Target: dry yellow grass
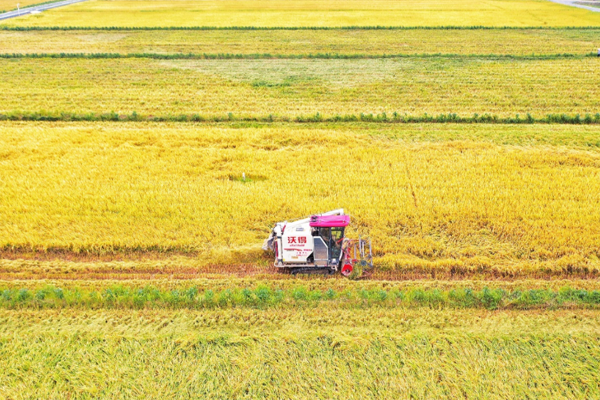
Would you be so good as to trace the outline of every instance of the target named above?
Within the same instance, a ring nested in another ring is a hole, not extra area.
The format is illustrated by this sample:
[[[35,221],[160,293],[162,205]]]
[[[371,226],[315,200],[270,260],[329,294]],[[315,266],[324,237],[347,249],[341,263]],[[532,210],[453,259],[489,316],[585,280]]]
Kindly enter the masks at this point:
[[[600,231],[598,227],[600,192],[600,152],[571,145],[533,145],[536,137],[546,138],[546,143],[553,143],[552,136],[582,135],[592,140],[597,137],[598,127],[496,126],[431,127],[426,125],[389,127],[383,134],[378,126],[365,130],[360,126],[342,125],[338,127],[277,125],[250,127],[127,123],[53,124],[2,123],[0,130],[1,177],[0,238],[3,248],[62,249],[71,251],[114,252],[141,250],[200,252],[200,257],[215,262],[236,263],[236,254],[260,258],[259,246],[274,222],[343,206],[354,218],[353,232],[373,236],[379,266],[446,270],[483,270],[494,267],[508,271],[551,269],[567,271],[598,270]],[[460,131],[460,140],[452,140],[452,129]],[[239,181],[244,172],[252,182]],[[594,145],[583,138],[579,146]]]
[[[170,31],[166,30],[152,31],[139,30],[115,31],[0,31],[0,53],[157,53],[161,54],[186,53],[278,54],[289,55],[326,53],[333,54],[365,54],[370,55],[393,54],[493,54],[516,55],[547,54],[586,54],[595,51],[600,45],[600,30],[452,30],[295,30],[261,31],[252,30]]]
[[[264,27],[283,26],[445,26],[453,25],[470,26],[600,26],[600,14],[543,0],[493,0],[479,1],[473,0],[411,1],[373,0],[369,1],[355,0],[338,1],[334,0],[299,0],[295,1],[277,0],[266,0],[158,1],[134,1],[128,0],[110,1],[95,0],[5,22],[6,25],[31,26],[202,26],[260,26]]]

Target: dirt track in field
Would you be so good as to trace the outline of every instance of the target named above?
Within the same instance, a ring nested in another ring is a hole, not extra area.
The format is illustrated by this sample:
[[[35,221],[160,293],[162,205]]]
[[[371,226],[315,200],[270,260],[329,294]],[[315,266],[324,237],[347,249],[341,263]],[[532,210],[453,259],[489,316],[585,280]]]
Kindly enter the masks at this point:
[[[118,268],[108,265],[97,265],[90,263],[83,266],[79,264],[74,268],[61,266],[56,268],[40,267],[31,267],[24,269],[7,268],[0,266],[0,280],[154,280],[159,279],[182,280],[221,278],[245,278],[250,277],[262,280],[319,279],[347,279],[339,274],[332,275],[312,274],[292,275],[287,271],[278,269],[272,266],[268,267],[250,264],[230,265],[212,265],[200,267],[173,266],[155,267],[142,266],[131,268]],[[592,272],[577,272],[573,273],[540,271],[535,273],[499,273],[495,271],[467,272],[438,271],[400,270],[375,270],[367,274],[360,279],[369,280],[394,281],[411,280],[443,280],[447,281],[474,280],[491,280],[508,281],[526,279],[545,279],[549,280],[564,279],[599,279],[599,274]]]
[[[330,275],[312,274],[292,275],[289,271],[276,268],[271,264],[271,259],[266,257],[256,261],[228,264],[198,265],[200,258],[197,254],[185,253],[138,252],[96,255],[63,251],[29,252],[0,250],[0,280],[40,280],[45,279],[68,280],[148,280],[161,279],[184,280],[234,277],[239,278],[250,277],[263,280],[309,279],[347,279],[339,274]],[[375,266],[374,270],[366,274],[360,279],[369,280],[396,281],[409,280],[491,280],[508,281],[526,279],[599,279],[600,275],[597,271],[565,270],[512,271],[486,270],[469,271],[459,270],[425,270],[417,268],[407,269],[382,269]]]

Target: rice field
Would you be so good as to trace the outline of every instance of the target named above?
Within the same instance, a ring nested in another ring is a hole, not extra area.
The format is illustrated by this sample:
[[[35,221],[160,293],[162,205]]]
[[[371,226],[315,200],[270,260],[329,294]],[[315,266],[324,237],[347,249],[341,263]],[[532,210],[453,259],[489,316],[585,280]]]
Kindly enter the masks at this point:
[[[161,398],[344,398],[599,399],[600,341],[600,94],[597,82],[600,14],[540,0],[433,1],[115,1],[94,0],[0,23],[0,380],[0,399]],[[371,236],[376,269],[359,280],[278,272],[261,246],[274,223],[342,207],[353,217],[347,236]],[[392,29],[359,29],[352,26],[396,26]]]
[[[278,0],[259,1],[253,0],[170,1],[93,0],[4,22],[7,26],[115,26],[128,27],[213,26],[294,27],[298,26],[319,27],[360,26],[556,26],[599,26],[600,14],[585,10],[541,0],[497,0],[477,1],[473,0],[449,1],[410,1],[372,0],[367,2],[356,0],[346,0],[342,2],[334,0],[298,0],[294,1]]]
[[[237,310],[168,311],[164,310],[0,310],[0,394],[10,398],[46,397],[51,398],[127,397],[174,398],[209,397],[216,398],[303,398],[315,396],[358,398],[416,397],[420,398],[463,397],[465,393],[477,398],[503,399],[507,397],[564,398],[591,398],[599,396],[599,388],[595,375],[598,368],[598,311],[538,311],[436,310],[311,310],[243,309]]]
[[[21,8],[44,2],[44,0],[0,0],[0,11],[9,12],[7,11],[15,10],[17,9],[17,5],[18,3]]]
[[[3,250],[105,254],[152,251],[193,255],[214,264],[265,263],[260,247],[274,222],[343,206],[355,218],[353,233],[370,234],[375,242],[378,268],[450,271],[479,271],[487,269],[509,273],[545,271],[598,272],[600,233],[598,225],[600,145],[597,126],[449,126],[445,125],[387,126],[356,124],[319,125],[249,124],[47,123],[3,123],[0,147],[2,157],[0,217],[4,221],[0,233]],[[326,167],[315,168],[315,160],[327,160]]]
[[[573,29],[565,30],[543,29],[522,29],[514,30],[492,29],[466,29],[456,30],[434,29],[384,30],[345,29],[341,30],[173,30],[121,30],[117,31],[93,30],[14,31],[0,30],[0,53],[18,54],[45,53],[102,53],[211,54],[268,54],[282,56],[321,54],[380,56],[386,54],[444,54],[483,55],[488,54],[518,56],[566,54],[585,55],[596,51],[600,46],[600,29]]]
[[[395,113],[413,115],[455,113],[464,116],[489,114],[503,117],[526,116],[543,117],[549,114],[596,114],[600,109],[600,88],[596,84],[598,58],[572,59],[525,60],[450,57],[430,58],[410,57],[397,59],[359,60],[326,59],[194,60],[104,59],[1,59],[0,64],[4,78],[0,83],[0,114],[16,111],[32,112],[119,113],[147,115],[190,114],[196,113],[204,117],[226,117],[230,112],[233,116],[266,118],[270,115],[291,119],[301,116],[312,116],[318,113],[323,116]]]

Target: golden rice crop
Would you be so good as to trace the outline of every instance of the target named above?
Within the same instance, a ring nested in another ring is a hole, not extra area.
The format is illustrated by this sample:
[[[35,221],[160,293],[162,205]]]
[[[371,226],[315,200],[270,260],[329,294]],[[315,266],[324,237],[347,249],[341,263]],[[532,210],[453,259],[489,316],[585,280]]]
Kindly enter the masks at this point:
[[[521,30],[437,30],[427,29],[405,30],[357,30],[281,30],[275,31],[241,30],[184,31],[172,30],[148,31],[142,30],[112,31],[0,31],[0,53],[158,53],[162,54],[189,53],[273,54],[282,55],[315,54],[319,53],[376,55],[389,54],[489,54],[516,55],[547,54],[586,54],[595,51],[600,45],[600,30],[569,30],[545,29]]]
[[[538,145],[526,138],[550,136],[555,132],[596,136],[598,127],[544,126],[483,126],[436,127],[428,139],[429,125],[391,126],[387,132],[363,129],[369,125],[293,125],[279,124],[256,126],[131,123],[3,123],[0,147],[2,158],[0,212],[0,241],[4,249],[88,252],[172,251],[191,254],[215,262],[234,263],[238,254],[242,260],[262,259],[261,244],[273,223],[342,206],[354,217],[352,233],[372,236],[380,266],[447,271],[482,271],[493,267],[508,271],[597,271],[600,231],[596,222],[599,217],[600,154],[596,148]],[[461,140],[437,141],[435,131],[461,129]],[[523,144],[501,144],[505,140]],[[249,182],[240,179],[245,172]]]
[[[226,117],[228,113],[238,116],[265,117],[270,114],[292,118],[302,115],[324,115],[374,113],[407,113],[413,115],[455,113],[465,116],[487,113],[513,117],[517,114],[542,117],[548,114],[596,114],[600,108],[600,88],[596,85],[597,59],[572,60],[568,59],[541,60],[437,59],[405,59],[353,60],[166,60],[131,59],[120,60],[38,59],[0,60],[3,78],[0,82],[0,111],[101,112],[133,113],[160,115],[186,113],[198,113],[206,117],[215,116]]]
[[[36,4],[43,2],[43,0],[0,0],[0,11],[10,11],[14,9],[15,10],[17,9],[17,5],[18,3],[21,8],[31,5]]]
[[[526,312],[430,311],[426,313],[404,310],[331,312],[326,310],[228,310],[192,312],[144,311],[0,311],[0,395],[9,398],[43,397],[48,398],[120,397],[179,398],[201,397],[222,398],[304,398],[321,396],[360,399],[375,395],[382,398],[424,398],[461,397],[499,399],[524,397],[556,399],[598,397],[599,389],[595,378],[600,357],[597,346],[589,345],[599,339],[597,311]]]
[[[261,335],[274,339],[315,338],[328,333],[341,339],[345,331],[347,341],[357,340],[357,345],[369,343],[359,341],[361,336],[370,332],[374,340],[384,337],[400,338],[404,335],[430,332],[447,333],[456,328],[456,333],[483,337],[500,335],[547,336],[557,333],[568,335],[598,335],[600,312],[596,310],[547,310],[542,312],[535,310],[504,310],[493,312],[480,309],[431,309],[426,311],[408,308],[394,308],[377,310],[310,308],[299,308],[293,309],[268,308],[263,310],[247,308],[210,309],[198,310],[71,310],[12,310],[0,309],[0,338],[4,339],[16,331],[24,334],[35,335],[39,333],[58,334],[63,333],[68,334],[79,333],[83,336],[134,336],[140,339],[155,339],[169,337],[189,338],[206,336],[217,327],[222,327],[221,336],[242,340],[245,333],[251,340]]]
[[[513,125],[233,122],[234,117],[284,118],[391,113],[416,115],[448,113],[543,117],[547,114],[595,114],[600,111],[596,58],[414,57],[390,59],[153,60],[149,59],[0,59],[0,114],[66,115],[113,112],[130,115],[232,117],[229,123],[69,122],[0,122],[0,398],[515,398],[599,398],[600,291],[597,277],[600,271],[600,126]],[[282,56],[309,53],[367,54],[422,53],[510,55],[588,53],[598,46],[596,30],[478,30],[168,31],[0,31],[0,53],[271,53]],[[600,14],[538,0],[444,1],[148,1],[95,0],[2,23],[17,26],[119,26],[250,25],[254,26],[443,25],[579,26],[600,24]],[[371,280],[296,278],[273,272],[271,255],[259,249],[274,222],[340,207],[353,216],[349,236],[369,235],[374,242],[376,271]],[[465,280],[397,281],[409,278],[458,278]]]
[[[338,1],[334,0],[222,0],[200,1],[180,0],[175,3],[171,1],[139,1],[123,0],[115,1],[97,0],[3,22],[7,25],[32,26],[137,26],[259,26],[263,27],[286,26],[465,26],[600,26],[600,15],[589,11],[545,1],[521,0],[489,0],[485,2],[473,0],[415,1],[372,0],[367,2],[359,0]]]

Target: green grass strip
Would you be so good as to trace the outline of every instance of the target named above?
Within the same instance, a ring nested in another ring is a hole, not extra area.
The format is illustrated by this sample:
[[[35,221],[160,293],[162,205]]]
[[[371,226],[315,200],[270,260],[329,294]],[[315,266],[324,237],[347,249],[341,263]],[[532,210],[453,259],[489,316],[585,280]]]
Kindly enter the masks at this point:
[[[0,307],[10,309],[32,308],[37,309],[86,308],[143,309],[148,308],[195,309],[245,307],[259,308],[278,307],[318,306],[324,303],[331,303],[341,307],[415,307],[448,308],[519,309],[591,308],[600,307],[600,291],[577,289],[565,287],[558,290],[544,289],[516,290],[493,289],[485,288],[478,290],[466,288],[447,290],[414,288],[402,290],[395,288],[387,289],[355,289],[333,290],[309,289],[301,285],[290,289],[282,289],[262,285],[255,288],[231,288],[218,291],[208,290],[201,291],[195,286],[174,290],[163,290],[150,286],[140,288],[121,286],[115,286],[100,290],[72,288],[68,289],[50,286],[35,290],[24,288],[0,288]]]
[[[230,26],[226,27],[206,26],[170,27],[150,26],[152,27],[117,27],[67,26],[63,27],[59,26],[12,26],[0,25],[0,30],[13,31],[87,31],[91,30],[112,31],[125,31],[184,30],[201,31],[206,30],[210,31],[215,30],[286,30],[600,30],[600,27],[594,26],[545,27],[538,26],[528,27],[506,26],[500,27],[478,26],[358,26],[326,27],[322,26],[314,27],[267,27],[245,26]]]
[[[177,59],[210,60],[221,59],[225,60],[234,59],[382,59],[405,58],[433,58],[466,59],[470,58],[496,60],[543,60],[566,59],[581,59],[599,56],[595,52],[581,54],[566,53],[550,54],[514,55],[506,54],[475,54],[433,53],[411,54],[348,54],[330,53],[286,54],[256,53],[249,54],[219,53],[176,53],[170,54],[148,53],[24,53],[10,53],[0,54],[0,59],[50,58],[55,59],[118,59],[141,58],[168,60]]]
[[[274,115],[256,116],[237,116],[232,113],[225,115],[204,116],[199,114],[166,115],[160,116],[139,114],[135,111],[130,114],[120,114],[115,112],[105,113],[87,113],[83,114],[66,112],[27,112],[15,111],[6,113],[0,113],[0,121],[106,121],[123,122],[134,121],[157,122],[281,122],[307,123],[356,122],[383,123],[446,123],[469,124],[567,124],[584,125],[600,124],[600,113],[582,115],[556,114],[549,114],[543,117],[535,117],[528,113],[524,117],[517,113],[514,117],[501,117],[489,114],[463,116],[453,113],[434,115],[411,115],[395,112],[389,115],[385,113],[379,114],[366,113],[345,115],[324,116],[319,113],[312,115],[291,117]]]

